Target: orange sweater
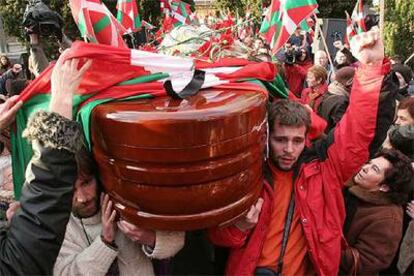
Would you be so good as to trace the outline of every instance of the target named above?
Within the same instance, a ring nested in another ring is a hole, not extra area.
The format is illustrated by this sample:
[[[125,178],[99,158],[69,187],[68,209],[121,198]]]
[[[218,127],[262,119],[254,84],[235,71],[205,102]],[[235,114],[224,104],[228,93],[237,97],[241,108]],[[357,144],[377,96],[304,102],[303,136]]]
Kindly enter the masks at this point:
[[[281,249],[285,223],[285,219],[287,215],[290,198],[293,188],[292,171],[287,172],[281,171],[271,165],[272,174],[274,181],[273,185],[274,191],[273,211],[271,217],[271,221],[263,248],[257,267],[267,267],[275,270],[279,257]],[[282,275],[307,275],[312,274],[312,266],[308,257],[307,252],[306,240],[302,228],[297,210],[295,209],[292,222],[286,250],[283,262]]]

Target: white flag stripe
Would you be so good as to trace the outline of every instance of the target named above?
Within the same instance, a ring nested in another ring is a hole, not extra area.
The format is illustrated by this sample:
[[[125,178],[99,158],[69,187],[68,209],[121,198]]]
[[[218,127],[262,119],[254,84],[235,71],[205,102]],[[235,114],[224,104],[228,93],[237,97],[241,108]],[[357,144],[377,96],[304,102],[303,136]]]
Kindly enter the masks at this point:
[[[133,49],[131,52],[131,64],[137,66],[141,66],[152,73],[157,73],[161,72],[168,73],[175,73],[188,71],[192,71],[194,67],[194,61],[189,58],[177,57],[143,51]]]

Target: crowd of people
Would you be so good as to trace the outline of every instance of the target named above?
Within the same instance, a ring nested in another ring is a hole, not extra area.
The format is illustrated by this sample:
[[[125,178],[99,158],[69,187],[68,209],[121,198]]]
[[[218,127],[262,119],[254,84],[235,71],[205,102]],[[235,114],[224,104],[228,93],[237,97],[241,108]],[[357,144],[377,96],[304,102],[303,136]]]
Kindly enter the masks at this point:
[[[312,54],[311,39],[298,29],[285,45],[274,57],[264,40],[250,31],[239,34],[239,38],[249,49],[249,54],[259,61],[274,62],[289,91],[288,100],[269,97],[268,114],[268,160],[263,155],[264,183],[259,200],[233,225],[195,231],[160,231],[144,228],[118,218],[110,197],[104,192],[93,156],[85,147],[79,124],[73,120],[72,100],[86,71],[90,69],[91,61],[78,68],[79,60],[56,61],[51,78],[51,99],[48,111],[38,111],[29,120],[24,135],[31,143],[34,153],[26,172],[26,180],[20,200],[10,205],[7,215],[8,225],[0,233],[0,273],[6,275],[194,275],[198,274],[257,275],[376,275],[413,274],[414,270],[414,118],[413,74],[410,67],[402,63],[399,57],[386,58],[378,29],[357,35],[352,49],[340,41],[335,41],[336,54],[331,65],[326,51],[319,50]],[[23,68],[21,64],[12,64],[6,56],[0,56],[0,91],[5,102],[0,106],[0,130],[5,130],[13,123],[14,117],[23,104],[16,95],[27,85],[27,80],[16,89],[12,88]],[[29,33],[30,47],[29,68],[35,79],[49,64],[37,33]],[[65,37],[61,58],[65,55],[64,48],[70,48],[70,41]]]

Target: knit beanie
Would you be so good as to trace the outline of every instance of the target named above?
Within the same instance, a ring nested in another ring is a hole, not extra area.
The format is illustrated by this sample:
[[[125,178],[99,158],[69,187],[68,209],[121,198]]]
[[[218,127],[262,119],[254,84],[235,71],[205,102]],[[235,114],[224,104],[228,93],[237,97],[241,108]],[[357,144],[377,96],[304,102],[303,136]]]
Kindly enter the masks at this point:
[[[411,81],[412,77],[412,72],[410,67],[406,65],[402,64],[396,64],[392,66],[392,71],[400,73],[403,77],[405,81],[407,84]]]
[[[349,81],[349,80],[353,79],[355,72],[355,68],[350,66],[347,66],[340,69],[335,72],[335,80],[345,86],[347,86],[347,84]]]

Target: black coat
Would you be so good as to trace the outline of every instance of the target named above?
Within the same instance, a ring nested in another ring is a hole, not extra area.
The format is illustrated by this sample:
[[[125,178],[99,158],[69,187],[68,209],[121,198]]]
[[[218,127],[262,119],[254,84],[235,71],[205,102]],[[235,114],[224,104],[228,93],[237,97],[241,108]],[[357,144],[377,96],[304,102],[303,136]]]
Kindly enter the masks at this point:
[[[33,120],[35,129],[39,129],[37,123],[45,124],[45,129],[51,129],[52,133],[45,138],[45,132],[40,137],[35,133],[29,133],[30,139],[35,140],[33,144],[34,155],[28,166],[25,183],[20,201],[22,207],[14,214],[9,229],[3,228],[0,232],[0,275],[51,275],[55,261],[59,252],[64,236],[72,205],[73,187],[77,177],[77,169],[75,157],[71,150],[72,146],[65,145],[66,142],[72,143],[75,139],[64,139],[58,136],[74,135],[79,138],[81,136],[73,131],[76,131],[75,123],[55,114],[43,112],[39,121]],[[51,128],[46,127],[48,123],[53,123],[55,127]],[[48,143],[43,142],[49,139]],[[43,146],[45,143],[48,147]]]

